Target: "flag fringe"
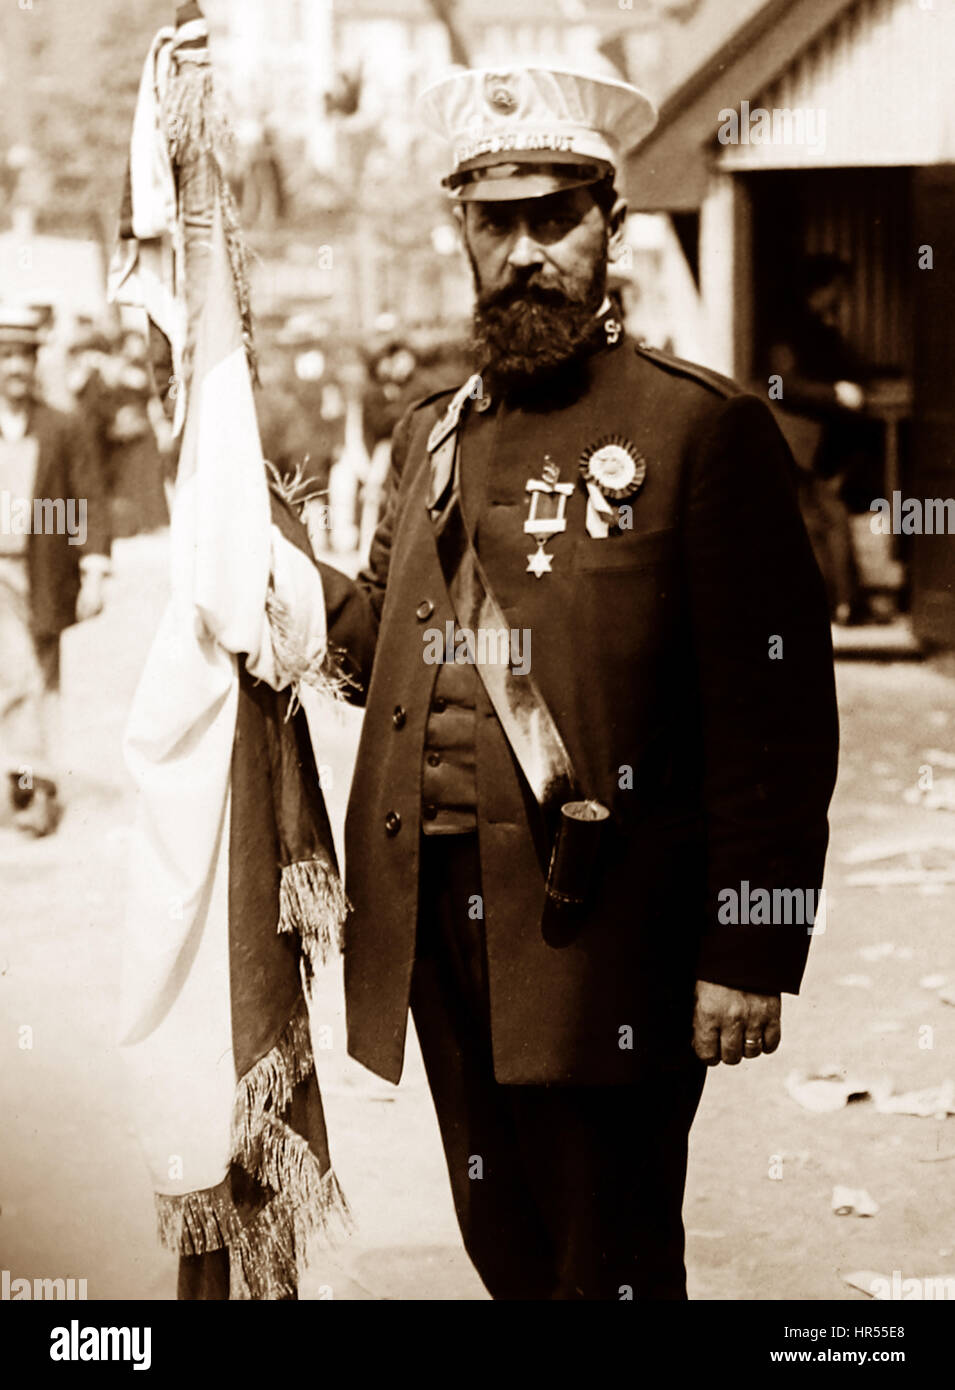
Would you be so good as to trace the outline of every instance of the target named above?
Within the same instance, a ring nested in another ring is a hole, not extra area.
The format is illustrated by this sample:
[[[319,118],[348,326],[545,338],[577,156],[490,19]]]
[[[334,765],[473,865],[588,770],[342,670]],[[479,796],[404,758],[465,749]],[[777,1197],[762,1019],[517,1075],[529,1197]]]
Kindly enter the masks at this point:
[[[232,1244],[239,1236],[241,1227],[231,1194],[228,1177],[215,1187],[178,1196],[156,1193],[155,1198],[160,1243],[166,1248],[188,1256],[200,1255]]]
[[[305,468],[309,455],[303,459],[297,460],[291,471],[283,473],[271,460],[264,460],[272,489],[300,519],[304,520],[306,505],[310,502],[328,496],[328,489],[309,476]]]
[[[250,260],[248,248],[242,231],[235,199],[228,181],[217,161],[217,167],[224,236],[234,285],[242,335],[249,370],[253,385],[259,386],[258,361],[255,344],[250,285]]]
[[[342,949],[342,931],[348,906],[339,875],[327,860],[312,858],[291,863],[283,867],[281,874],[278,933],[297,932],[300,936],[306,975],[310,979],[316,967],[326,963],[330,956]]]
[[[265,1121],[255,1174],[261,1182],[279,1193],[308,1224],[311,1231],[330,1238],[347,1232],[351,1226],[351,1216],[344,1196],[335,1180],[329,1181],[330,1168],[323,1171],[319,1160],[305,1138],[276,1116],[270,1114]],[[329,1200],[330,1185],[335,1188],[334,1201]]]
[[[248,1171],[254,1173],[257,1152],[264,1130],[267,1110],[276,1115],[288,1108],[295,1087],[314,1072],[314,1064],[307,1007],[304,997],[300,997],[287,1024],[271,1049],[253,1065],[237,1083],[232,1121],[233,1157]]]
[[[291,687],[291,695],[285,717],[286,721],[294,716],[301,704],[300,695],[301,686],[306,685],[330,699],[344,701],[346,689],[355,684],[333,665],[330,650],[326,648],[319,654],[307,652],[304,648],[288,607],[277,597],[270,578],[266,599],[266,612],[270,628],[276,675],[279,685]]]
[[[253,383],[259,383],[251,306],[249,253],[241,228],[236,204],[225,171],[234,157],[235,136],[218,91],[206,51],[178,50],[175,68],[171,72],[162,96],[162,122],[171,160],[178,169],[195,161],[208,160],[211,166],[221,207],[223,228],[247,360]]]
[[[272,1300],[294,1297],[298,1290],[300,1267],[307,1270],[309,1241],[316,1235],[327,1237],[330,1221],[337,1216],[346,1230],[350,1228],[351,1220],[343,1193],[333,1170],[329,1168],[322,1179],[323,1191],[320,1199],[309,1209],[296,1209],[285,1196],[278,1195],[267,1204],[230,1248],[230,1283],[230,1298],[236,1300]]]
[[[199,51],[180,50],[162,96],[162,124],[172,160],[179,165],[188,157],[210,154],[218,165],[224,156],[233,153],[235,142],[234,135],[219,97],[208,55]]]
[[[249,1223],[243,1226],[233,1200],[228,1177],[211,1189],[179,1195],[155,1194],[161,1245],[184,1255],[198,1255],[228,1247],[234,1298],[271,1299],[293,1296],[297,1287],[296,1245],[305,1266],[308,1240],[320,1235],[327,1243],[351,1230],[352,1220],[344,1195],[331,1166],[324,1171],[306,1139],[281,1118],[296,1086],[315,1071],[306,1001],[301,998],[276,1043],[238,1082],[233,1111],[233,1161],[275,1193]]]

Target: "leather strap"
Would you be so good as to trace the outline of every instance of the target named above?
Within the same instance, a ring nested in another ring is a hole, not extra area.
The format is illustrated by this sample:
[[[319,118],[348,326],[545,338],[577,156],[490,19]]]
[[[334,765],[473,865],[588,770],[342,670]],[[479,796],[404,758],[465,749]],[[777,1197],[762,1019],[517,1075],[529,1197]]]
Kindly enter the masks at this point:
[[[457,442],[457,430],[461,415],[468,400],[481,390],[482,377],[474,373],[456,392],[449,403],[444,414],[435,424],[430,433],[427,445],[428,452],[431,457],[431,485],[429,490],[428,509],[432,515],[446,503],[448,491],[454,471]]]

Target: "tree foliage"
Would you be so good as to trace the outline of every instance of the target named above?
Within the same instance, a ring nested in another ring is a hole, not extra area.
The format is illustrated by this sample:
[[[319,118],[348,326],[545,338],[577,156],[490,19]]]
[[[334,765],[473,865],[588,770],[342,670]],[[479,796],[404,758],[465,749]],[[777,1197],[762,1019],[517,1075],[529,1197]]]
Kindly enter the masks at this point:
[[[27,8],[5,3],[0,24],[0,50],[4,85],[3,156],[16,146],[31,150],[31,185],[43,191],[36,212],[39,228],[47,231],[82,232],[108,243],[115,227],[126,164],[132,117],[141,70],[152,36],[160,26],[174,22],[174,0],[96,0],[91,5],[70,0],[32,0]]]

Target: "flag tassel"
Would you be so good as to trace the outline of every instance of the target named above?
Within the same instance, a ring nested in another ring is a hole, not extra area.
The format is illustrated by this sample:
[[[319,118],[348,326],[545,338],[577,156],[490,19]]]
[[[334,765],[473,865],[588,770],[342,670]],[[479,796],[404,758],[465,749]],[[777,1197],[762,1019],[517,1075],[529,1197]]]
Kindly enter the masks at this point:
[[[296,1258],[307,1267],[308,1243],[317,1235],[329,1242],[351,1230],[352,1219],[345,1198],[332,1167],[323,1171],[317,1155],[280,1115],[289,1107],[295,1087],[314,1073],[307,1005],[302,997],[274,1046],[250,1068],[237,1084],[233,1116],[232,1161],[274,1194],[244,1227],[234,1201],[229,1176],[212,1188],[180,1195],[156,1194],[159,1239],[165,1247],[184,1255],[199,1255],[228,1247],[235,1298],[270,1299],[292,1296],[298,1285]]]

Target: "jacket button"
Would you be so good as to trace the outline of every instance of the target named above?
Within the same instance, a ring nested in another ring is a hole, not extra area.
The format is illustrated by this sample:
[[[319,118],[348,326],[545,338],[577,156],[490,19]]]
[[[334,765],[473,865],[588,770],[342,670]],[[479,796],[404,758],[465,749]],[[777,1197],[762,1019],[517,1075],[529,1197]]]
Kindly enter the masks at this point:
[[[385,826],[386,834],[391,837],[395,836],[400,831],[401,825],[401,818],[398,812],[392,810],[387,813],[385,817]]]
[[[419,621],[425,621],[434,613],[434,603],[427,599],[423,599],[416,609],[416,616]]]
[[[436,752],[432,752],[427,755],[427,762],[430,767],[437,768],[441,762],[440,754]]]
[[[443,713],[447,707],[447,702],[444,696],[437,696],[432,703],[432,707],[435,713]]]
[[[394,708],[393,717],[394,728],[399,729],[403,728],[406,722],[406,713],[403,707],[399,705]]]
[[[437,815],[437,808],[435,804],[431,803],[425,803],[422,808],[423,817],[428,820],[434,820]]]

